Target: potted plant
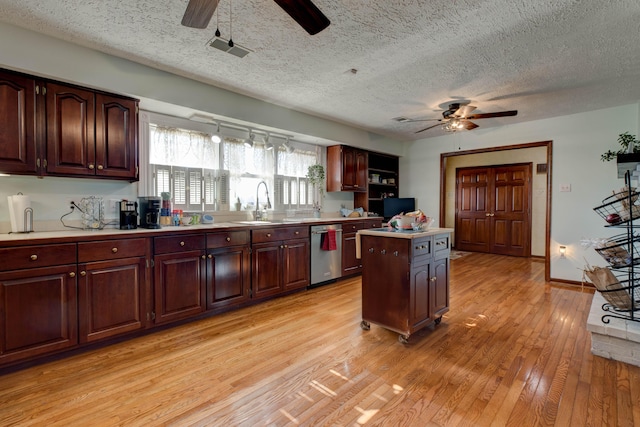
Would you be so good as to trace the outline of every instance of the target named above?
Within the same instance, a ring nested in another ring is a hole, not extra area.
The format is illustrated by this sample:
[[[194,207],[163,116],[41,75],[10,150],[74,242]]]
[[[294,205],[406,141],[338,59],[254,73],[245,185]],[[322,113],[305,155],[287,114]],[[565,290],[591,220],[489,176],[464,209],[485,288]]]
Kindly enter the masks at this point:
[[[322,205],[322,201],[324,192],[324,188],[325,172],[324,167],[320,164],[315,164],[308,167],[308,171],[306,176],[308,180],[308,182],[312,184],[314,189],[314,199],[313,204],[314,214],[319,217]]]
[[[618,158],[619,155],[638,153],[640,153],[640,140],[636,140],[635,135],[631,135],[627,132],[620,134],[617,141],[621,147],[619,150],[615,151],[609,150],[601,155],[601,161],[610,161]]]

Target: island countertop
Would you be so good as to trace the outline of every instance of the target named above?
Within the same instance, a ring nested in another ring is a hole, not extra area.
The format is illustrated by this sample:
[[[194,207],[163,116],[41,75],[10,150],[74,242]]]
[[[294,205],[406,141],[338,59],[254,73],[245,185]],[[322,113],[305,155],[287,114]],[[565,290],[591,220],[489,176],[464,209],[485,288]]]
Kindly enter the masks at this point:
[[[404,230],[398,231],[384,227],[383,228],[369,229],[363,229],[358,231],[356,237],[356,258],[361,259],[361,242],[360,235],[369,235],[382,237],[386,237],[408,239],[417,239],[445,233],[453,233],[454,229],[450,228],[430,228],[424,231]]]
[[[363,229],[358,231],[358,234],[365,235],[371,235],[384,237],[388,237],[410,239],[415,239],[445,233],[453,233],[454,229],[450,228],[429,228],[428,230],[422,231],[404,230],[398,231],[384,227],[383,228],[369,229]]]

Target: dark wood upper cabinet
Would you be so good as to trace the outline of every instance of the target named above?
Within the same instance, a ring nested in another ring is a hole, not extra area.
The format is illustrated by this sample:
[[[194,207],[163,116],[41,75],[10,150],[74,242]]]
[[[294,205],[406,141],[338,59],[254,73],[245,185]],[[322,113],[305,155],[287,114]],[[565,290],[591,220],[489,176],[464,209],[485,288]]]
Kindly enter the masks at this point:
[[[35,126],[36,110],[36,81],[27,77],[5,73],[0,70],[0,130],[0,172],[26,174],[33,174],[37,172],[36,160],[37,156],[36,149],[36,130]]]
[[[0,70],[0,126],[7,130],[0,135],[0,172],[10,173],[64,176],[100,177],[133,181],[138,179],[138,146],[137,142],[138,124],[138,101],[134,99],[12,72]]]
[[[327,191],[341,191],[366,192],[367,188],[367,152],[356,148],[341,145],[327,147]]]
[[[399,158],[396,156],[363,150],[343,145],[327,146],[327,191],[345,191],[354,192],[354,207],[361,207],[367,212],[372,212],[379,215],[383,215],[383,199],[387,197],[399,197]]]
[[[94,175],[95,159],[95,96],[94,92],[47,82],[46,89],[46,156],[47,160],[46,173],[60,175]]]
[[[96,136],[95,153],[96,175],[114,178],[126,178],[137,177],[138,157],[138,117],[137,110],[138,104],[136,100],[98,93],[96,97]]]

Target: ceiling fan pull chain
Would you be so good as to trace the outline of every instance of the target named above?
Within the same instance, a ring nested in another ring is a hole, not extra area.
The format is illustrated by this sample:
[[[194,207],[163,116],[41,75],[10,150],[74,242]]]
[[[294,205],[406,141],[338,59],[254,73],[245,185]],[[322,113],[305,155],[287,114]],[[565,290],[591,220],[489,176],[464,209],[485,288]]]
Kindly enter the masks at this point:
[[[216,37],[220,37],[221,34],[219,30],[219,9],[221,9],[217,7],[216,10],[216,28],[215,35]]]
[[[228,44],[230,48],[234,46],[234,44],[232,40],[232,2],[231,0],[229,1],[230,7],[230,36]]]

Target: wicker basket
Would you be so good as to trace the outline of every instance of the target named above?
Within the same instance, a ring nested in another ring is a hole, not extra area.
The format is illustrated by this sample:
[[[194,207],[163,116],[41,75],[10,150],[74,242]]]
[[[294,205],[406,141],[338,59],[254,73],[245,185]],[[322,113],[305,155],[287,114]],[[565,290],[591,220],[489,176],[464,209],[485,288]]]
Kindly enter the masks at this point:
[[[640,257],[636,257],[640,252],[640,235],[636,234],[630,237],[626,234],[622,234],[606,239],[596,245],[595,250],[614,268],[621,268],[635,265],[640,263]]]
[[[640,206],[635,204],[640,195],[635,188],[631,187],[631,195],[625,186],[624,188],[603,200],[603,204],[593,209],[610,225],[617,225],[625,223],[633,219],[640,218]]]

